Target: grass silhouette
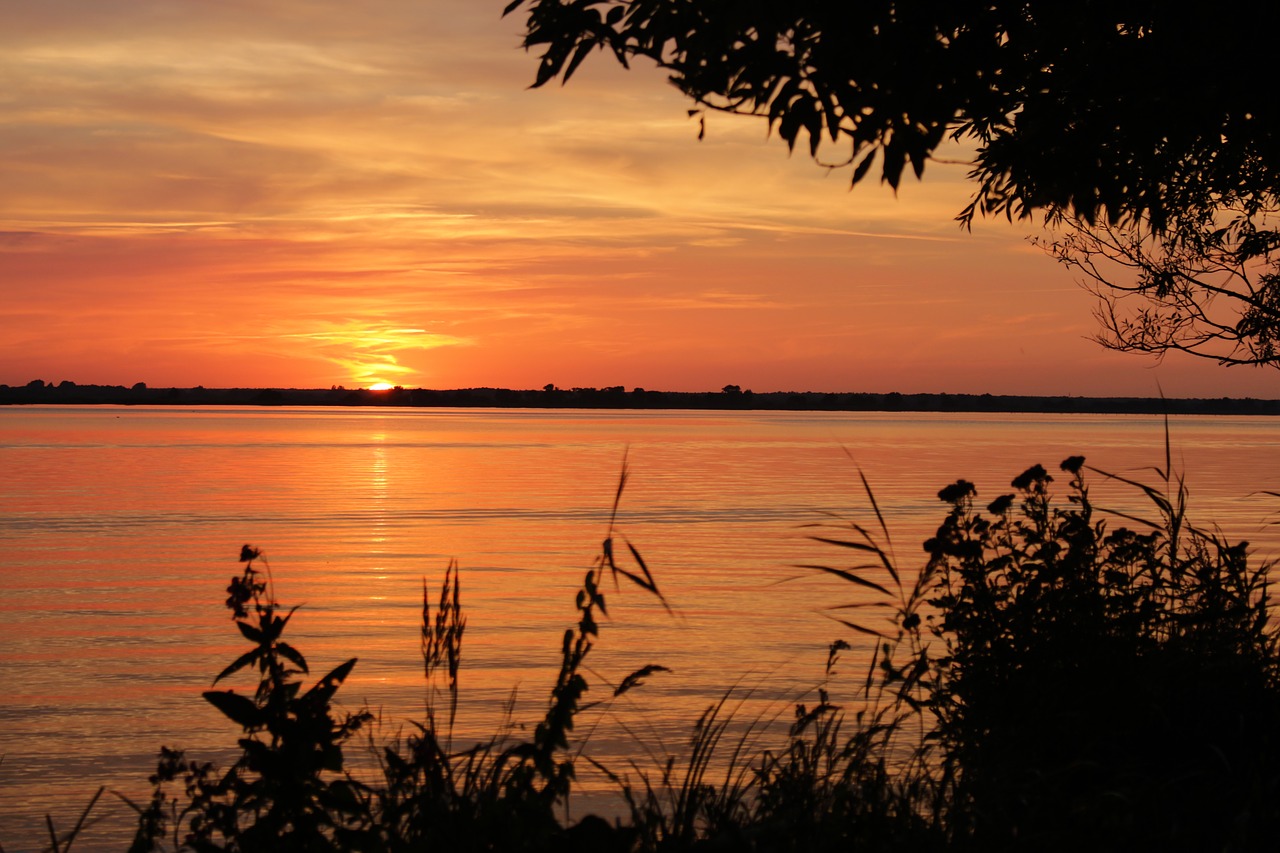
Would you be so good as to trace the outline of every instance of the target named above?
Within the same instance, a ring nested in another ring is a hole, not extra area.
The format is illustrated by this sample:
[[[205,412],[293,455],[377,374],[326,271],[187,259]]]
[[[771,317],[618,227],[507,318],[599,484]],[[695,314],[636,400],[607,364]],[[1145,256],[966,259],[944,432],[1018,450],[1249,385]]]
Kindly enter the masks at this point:
[[[686,749],[654,769],[607,767],[587,754],[577,726],[585,711],[607,705],[664,667],[651,662],[624,679],[600,702],[586,702],[589,657],[607,613],[606,580],[632,587],[668,605],[641,554],[614,526],[628,475],[624,466],[601,551],[575,595],[577,620],[562,636],[561,663],[542,718],[522,737],[514,727],[470,746],[453,743],[466,621],[457,564],[449,563],[436,596],[424,581],[421,644],[427,698],[425,718],[406,735],[375,744],[378,772],[359,778],[346,759],[372,715],[336,712],[332,700],[356,662],[354,657],[312,682],[306,658],[282,638],[292,616],[274,598],[269,567],[258,550],[245,545],[226,600],[237,630],[251,646],[215,679],[256,671],[255,691],[209,690],[203,696],[240,728],[240,758],[225,771],[164,748],[148,803],[133,803],[139,827],[129,850],[332,851],[821,851],[1270,850],[1280,828],[1280,662],[1267,563],[1251,565],[1245,546],[1189,522],[1186,487],[1171,469],[1168,452],[1155,487],[1087,467],[1082,456],[1064,460],[1065,503],[1053,495],[1054,476],[1037,464],[1012,480],[1012,490],[981,507],[973,484],[960,480],[939,492],[946,514],[912,574],[897,565],[885,520],[864,480],[876,524],[843,523],[811,531],[814,542],[849,560],[803,567],[849,584],[862,598],[830,610],[840,625],[876,639],[871,664],[849,697],[837,697],[830,678],[808,704],[797,704],[787,735],[763,747],[755,729],[764,721],[735,721],[732,690],[694,721]],[[580,767],[601,771],[619,795],[622,817],[567,819]],[[1098,508],[1089,493],[1090,475],[1135,488],[1150,508],[1149,515]],[[60,836],[49,821],[51,850],[68,852],[90,817],[96,796],[75,827]],[[850,644],[838,640],[827,649],[827,676]]]

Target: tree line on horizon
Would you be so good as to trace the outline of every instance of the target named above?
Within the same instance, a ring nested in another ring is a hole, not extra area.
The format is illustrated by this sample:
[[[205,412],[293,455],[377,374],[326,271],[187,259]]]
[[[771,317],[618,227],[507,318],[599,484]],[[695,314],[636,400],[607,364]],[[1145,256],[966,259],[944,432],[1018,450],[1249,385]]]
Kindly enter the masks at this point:
[[[1280,400],[1247,398],[1084,397],[939,393],[799,392],[754,392],[731,384],[716,392],[672,392],[620,386],[559,388],[551,384],[538,389],[470,388],[444,390],[400,387],[378,390],[334,386],[324,389],[150,387],[140,381],[132,386],[80,385],[65,380],[56,385],[35,380],[23,386],[0,385],[0,405],[135,405],[180,406],[234,405],[245,406],[370,406],[496,408],[702,409],[706,410],[900,412],[1198,414],[1280,415]]]

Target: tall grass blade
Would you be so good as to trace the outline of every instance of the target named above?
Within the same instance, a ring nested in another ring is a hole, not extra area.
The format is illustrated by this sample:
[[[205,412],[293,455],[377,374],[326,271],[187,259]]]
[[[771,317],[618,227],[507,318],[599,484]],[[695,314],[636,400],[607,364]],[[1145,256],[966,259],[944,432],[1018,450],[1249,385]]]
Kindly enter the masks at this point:
[[[889,590],[880,584],[861,577],[849,571],[823,565],[809,564],[798,564],[795,568],[805,568],[833,575],[847,582],[874,590],[886,596],[892,596]]]

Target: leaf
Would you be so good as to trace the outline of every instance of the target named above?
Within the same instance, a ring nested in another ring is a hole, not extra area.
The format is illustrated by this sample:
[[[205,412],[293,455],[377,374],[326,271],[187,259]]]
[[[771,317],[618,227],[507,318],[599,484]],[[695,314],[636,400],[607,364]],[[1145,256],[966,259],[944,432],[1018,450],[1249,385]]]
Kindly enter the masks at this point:
[[[851,183],[856,184],[862,180],[870,170],[876,159],[878,149],[872,148],[863,158],[855,168]]]
[[[267,643],[275,643],[282,634],[289,620],[298,607],[294,607],[289,613],[284,616],[271,616],[269,610],[267,616],[264,616],[261,624]]]
[[[819,87],[817,92],[822,108],[826,123],[832,142],[838,141],[840,117],[837,106],[828,89],[824,87]]]
[[[797,568],[806,568],[827,573],[833,575],[849,582],[875,590],[887,596],[891,596],[890,591],[883,586],[847,571],[826,566],[818,565],[802,565]]]
[[[538,68],[533,88],[539,88],[555,77],[558,71],[559,64],[552,56],[551,52],[549,51],[544,57]]]
[[[883,564],[885,557],[883,550],[874,544],[855,542],[847,540],[829,538],[829,537],[812,536],[807,538],[813,541],[859,551],[872,554],[881,558],[881,563]]]
[[[594,42],[588,41],[583,41],[578,47],[562,74],[562,83],[567,83],[574,72],[595,46]]]
[[[884,639],[889,639],[882,632],[859,625],[845,620],[835,619],[836,622],[858,632]]]
[[[283,642],[278,642],[275,647],[277,652],[298,667],[304,672],[309,672],[309,668],[302,654],[288,644]]]
[[[224,678],[255,662],[262,652],[262,648],[255,648],[242,655],[218,674],[213,683],[215,684]]]
[[[803,124],[809,135],[810,156],[816,156],[822,140],[823,122],[822,114],[817,105],[810,103],[811,111],[807,112],[803,119]]]
[[[778,124],[778,134],[787,144],[789,150],[793,151],[801,124],[801,117],[797,111],[792,108],[783,113]]]
[[[611,538],[621,500],[627,482],[629,477],[628,462],[628,458],[629,448],[624,450],[624,455],[617,487],[610,515],[609,526],[609,535]],[[607,550],[610,544],[608,537],[605,541],[606,548]]]
[[[633,580],[657,597],[659,601],[668,613],[673,612],[664,595],[660,592],[652,575],[639,551],[624,536],[624,541],[633,558],[644,574],[645,582],[641,582],[633,576]]]
[[[329,673],[317,682],[315,686],[304,696],[304,700],[315,700],[327,702],[345,680],[357,662],[358,658],[352,658]]]
[[[236,621],[236,626],[244,637],[251,642],[258,644],[263,644],[263,633],[259,630],[242,621]]]
[[[859,468],[859,476],[865,493],[871,504],[881,531],[884,535],[886,543],[891,544],[887,524],[863,471]],[[894,565],[888,554],[880,549],[880,554],[882,563],[896,584],[901,584],[899,576]],[[866,536],[865,532],[855,525],[856,528]]]
[[[126,795],[118,791],[112,790],[110,793],[123,802],[131,809],[141,816],[143,809]]]
[[[254,729],[262,724],[262,712],[252,700],[233,691],[205,691],[202,695],[209,702],[217,708],[226,716],[246,730]]]
[[[1122,511],[1100,506],[1097,508],[1099,512],[1114,516],[1119,518],[1123,518],[1133,522],[1158,531],[1164,530],[1164,524],[1156,522],[1133,515]]]
[[[864,687],[864,694],[869,695],[880,652],[880,644],[874,644],[873,658],[869,667]]]
[[[929,147],[924,146],[920,140],[913,140],[914,144],[909,149],[908,154],[916,179],[922,178],[928,154]]]
[[[96,792],[82,812],[74,827],[65,837],[65,846],[60,848],[55,837],[55,850],[70,851],[74,840],[78,838],[82,830],[92,823],[96,823],[96,819],[88,825],[86,822],[91,811],[106,789],[103,785]],[[49,827],[52,833],[52,823],[49,819]]]
[[[883,162],[882,179],[896,192],[899,186],[902,171],[905,164],[906,153],[901,142],[895,136],[889,138],[883,146]]]

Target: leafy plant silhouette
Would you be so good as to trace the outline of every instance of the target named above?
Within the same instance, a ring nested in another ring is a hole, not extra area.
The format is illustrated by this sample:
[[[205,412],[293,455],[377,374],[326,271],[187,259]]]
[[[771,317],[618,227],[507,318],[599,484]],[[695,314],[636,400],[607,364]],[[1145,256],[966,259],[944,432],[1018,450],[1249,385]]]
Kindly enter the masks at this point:
[[[969,810],[974,841],[980,849],[1079,849],[1083,844],[1124,850],[1154,844],[1162,849],[1208,850],[1232,845],[1254,850],[1275,831],[1276,810],[1264,800],[1276,785],[1280,742],[1271,731],[1280,702],[1275,630],[1270,623],[1269,564],[1249,567],[1245,543],[1232,544],[1187,522],[1185,484],[1172,473],[1167,454],[1160,489],[1085,467],[1083,457],[1070,457],[1060,466],[1070,477],[1067,507],[1054,507],[1050,497],[1051,474],[1037,464],[1012,481],[1016,494],[1001,495],[980,514],[973,485],[961,480],[939,494],[952,508],[927,548],[939,591],[931,601],[941,615],[932,628],[949,653],[938,661],[932,708],[938,717],[938,737],[958,780],[958,801]],[[1153,517],[1097,510],[1090,498],[1085,470],[1134,486],[1152,503]],[[1111,529],[1104,516],[1120,517],[1140,527]]]
[[[335,718],[330,702],[357,662],[354,657],[328,673],[304,692],[299,677],[310,671],[302,654],[280,638],[296,608],[283,614],[271,591],[270,575],[254,567],[262,552],[245,544],[241,551],[242,575],[231,578],[226,604],[240,633],[254,646],[219,673],[214,684],[246,668],[256,669],[261,677],[252,696],[229,690],[207,690],[202,696],[242,729],[240,758],[224,774],[218,775],[211,764],[186,761],[182,751],[163,750],[151,803],[140,812],[140,827],[132,850],[150,850],[159,844],[168,825],[172,824],[174,846],[198,850],[336,850],[335,837],[364,817],[360,785],[344,775],[343,745],[373,716],[365,710]],[[182,780],[186,803],[168,793],[168,785]]]
[[[1054,479],[1040,464],[1027,469],[982,512],[973,483],[961,479],[938,492],[949,513],[924,548],[930,556],[913,585],[905,587],[887,549],[859,524],[847,538],[814,537],[873,558],[850,568],[813,566],[882,596],[866,605],[889,608],[891,628],[839,619],[846,626],[881,637],[867,685],[893,697],[889,707],[915,709],[922,734],[911,783],[922,787],[920,817],[941,818],[951,850],[1269,849],[1280,815],[1273,803],[1280,778],[1280,743],[1272,724],[1280,710],[1280,663],[1269,588],[1270,562],[1249,566],[1246,543],[1233,544],[1188,522],[1186,484],[1173,473],[1167,443],[1164,468],[1155,468],[1159,488],[1087,467],[1083,456],[1068,457],[1060,467],[1069,477],[1066,506],[1055,505],[1050,489]],[[1085,478],[1088,471],[1137,489],[1154,510],[1149,516],[1095,507]],[[909,717],[898,713],[887,722],[897,734],[908,730]]]

